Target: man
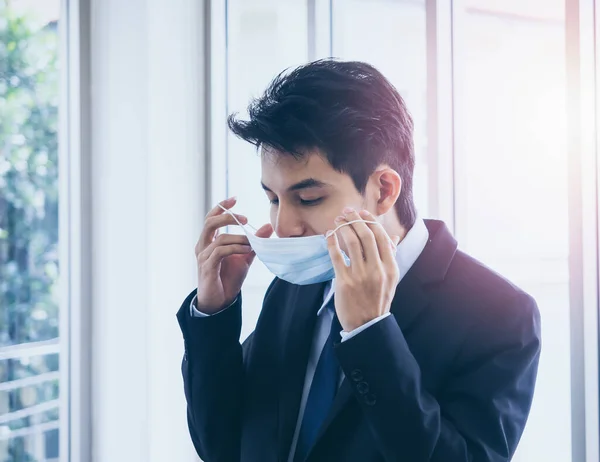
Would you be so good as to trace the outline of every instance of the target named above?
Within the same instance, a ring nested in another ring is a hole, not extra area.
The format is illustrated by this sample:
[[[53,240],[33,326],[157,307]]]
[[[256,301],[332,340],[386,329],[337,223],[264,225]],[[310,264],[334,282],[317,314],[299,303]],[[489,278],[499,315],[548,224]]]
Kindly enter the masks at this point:
[[[262,185],[271,203],[271,222],[254,233],[248,229],[246,217],[229,212],[236,198],[223,201],[209,213],[197,245],[198,287],[184,302],[177,316],[186,342],[182,367],[190,433],[198,454],[205,462],[404,461],[409,462],[510,461],[523,431],[531,405],[540,350],[540,318],[534,299],[463,252],[442,222],[417,218],[412,192],[414,157],[411,119],[397,90],[374,68],[364,63],[327,60],[311,63],[276,78],[261,98],[250,104],[248,121],[228,119],[233,133],[261,148]],[[277,277],[267,291],[255,332],[240,346],[242,306],[241,285],[256,254]],[[218,234],[220,227],[241,224],[248,235]],[[274,231],[280,239],[269,238]]]

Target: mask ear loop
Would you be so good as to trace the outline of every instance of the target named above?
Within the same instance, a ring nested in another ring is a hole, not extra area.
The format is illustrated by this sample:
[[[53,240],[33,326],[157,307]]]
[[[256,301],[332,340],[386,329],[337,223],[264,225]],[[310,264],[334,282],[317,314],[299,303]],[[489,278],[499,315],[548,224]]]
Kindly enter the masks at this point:
[[[332,231],[328,233],[326,233],[325,237],[327,239],[338,230],[343,227],[346,226],[350,225],[354,223],[363,222],[369,224],[376,224],[381,226],[381,223],[380,223],[376,221],[356,220],[352,220],[352,221],[345,223],[342,224],[338,226]],[[392,240],[386,232],[386,235],[393,248],[395,254],[397,249]]]
[[[369,224],[379,224],[378,222],[374,221],[356,220],[352,220],[352,221],[345,223],[342,224],[338,226],[333,230],[328,233],[326,233],[325,237],[328,238],[338,230],[343,227],[346,226],[350,225],[354,223],[363,222]]]
[[[254,232],[255,234],[257,231],[258,230],[251,225],[249,224],[244,225],[241,223],[239,221],[235,215],[228,209],[227,209],[220,204],[217,205],[227,213],[231,215],[239,226],[243,228],[246,226],[252,229]]]

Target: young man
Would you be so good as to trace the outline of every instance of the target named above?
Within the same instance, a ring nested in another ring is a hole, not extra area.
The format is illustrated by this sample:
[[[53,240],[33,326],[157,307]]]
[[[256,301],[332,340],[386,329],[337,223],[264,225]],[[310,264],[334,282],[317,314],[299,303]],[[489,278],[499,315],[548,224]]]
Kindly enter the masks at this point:
[[[224,200],[209,213],[197,245],[198,287],[184,302],[177,316],[186,342],[182,367],[191,436],[198,454],[206,462],[296,462],[339,461],[474,462],[510,460],[522,434],[531,405],[540,350],[540,317],[533,298],[461,251],[443,222],[418,218],[411,193],[414,159],[411,118],[399,93],[375,68],[363,63],[326,60],[311,63],[276,78],[261,98],[250,104],[248,121],[229,118],[232,131],[261,149],[262,185],[271,203],[271,223],[246,236],[217,233],[223,226],[248,223],[245,217],[229,212],[236,199]],[[242,307],[241,285],[256,254],[277,277],[267,291],[255,332],[240,346]],[[280,239],[269,238],[274,231]]]

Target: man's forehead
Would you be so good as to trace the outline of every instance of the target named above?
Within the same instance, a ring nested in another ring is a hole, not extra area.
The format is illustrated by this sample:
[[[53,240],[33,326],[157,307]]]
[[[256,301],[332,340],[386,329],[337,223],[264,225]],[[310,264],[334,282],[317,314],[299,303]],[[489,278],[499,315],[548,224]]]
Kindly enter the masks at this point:
[[[307,152],[300,155],[272,150],[264,150],[261,154],[261,164],[264,172],[265,170],[284,171],[301,175],[304,172],[320,170],[327,171],[331,167],[325,158],[317,152]]]
[[[285,156],[278,160],[273,161],[265,159],[262,163],[262,179],[263,187],[268,186],[264,189],[292,190],[304,189],[310,187],[323,187],[335,180],[328,168],[320,162],[316,162],[309,159],[302,159],[299,161],[290,156]]]
[[[327,188],[332,185],[325,182],[312,177],[308,177],[303,179],[299,181],[295,181],[290,182],[280,181],[276,182],[275,185],[266,181],[270,184],[265,184],[265,180],[261,181],[261,185],[264,190],[274,192],[274,187],[278,190],[285,190],[291,192],[303,190],[311,188]]]

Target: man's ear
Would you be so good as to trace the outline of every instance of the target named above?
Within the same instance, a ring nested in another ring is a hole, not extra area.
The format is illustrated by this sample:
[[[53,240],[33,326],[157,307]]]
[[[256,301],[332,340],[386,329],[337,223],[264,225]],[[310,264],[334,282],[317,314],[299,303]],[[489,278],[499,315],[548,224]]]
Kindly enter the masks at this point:
[[[389,210],[393,208],[400,194],[402,185],[402,180],[399,174],[394,170],[386,166],[378,168],[369,179],[369,187],[371,198],[372,196],[376,215],[379,216],[386,214]]]

